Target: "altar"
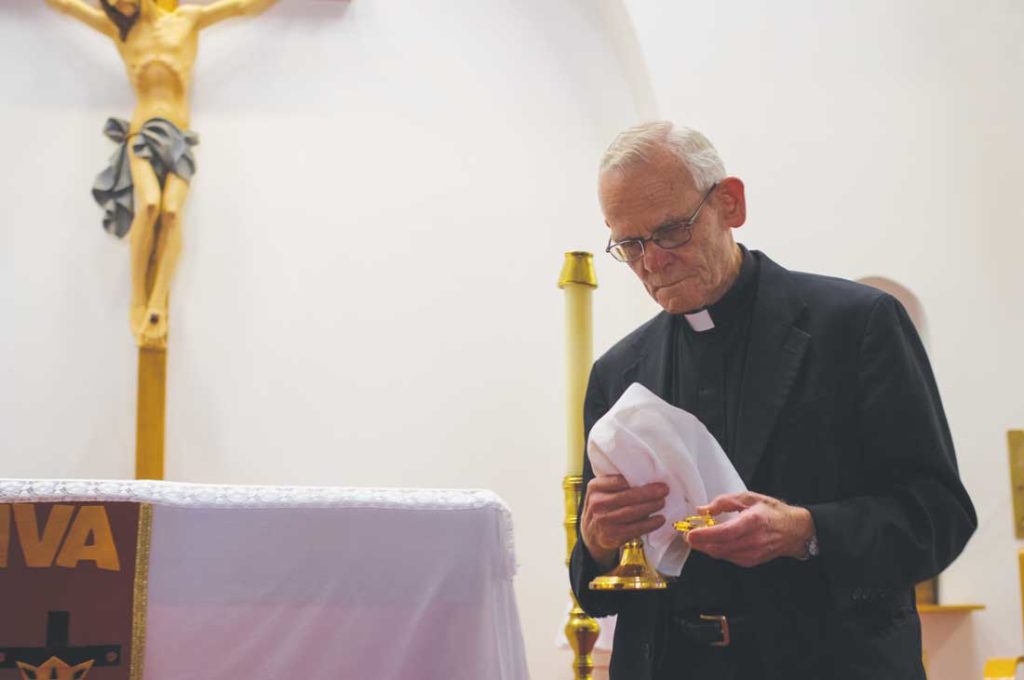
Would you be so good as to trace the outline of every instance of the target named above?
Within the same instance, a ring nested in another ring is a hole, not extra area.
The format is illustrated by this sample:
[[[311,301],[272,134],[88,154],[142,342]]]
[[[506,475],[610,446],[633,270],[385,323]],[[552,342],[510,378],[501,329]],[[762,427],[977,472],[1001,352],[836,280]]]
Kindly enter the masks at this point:
[[[357,679],[492,678],[518,680],[527,678],[523,640],[513,587],[515,564],[511,515],[497,494],[481,490],[372,489],[201,485],[145,481],[5,480],[0,481],[0,601],[5,602],[0,624],[0,679],[17,678],[21,667],[85,670],[90,678],[244,678],[274,680],[286,677]]]

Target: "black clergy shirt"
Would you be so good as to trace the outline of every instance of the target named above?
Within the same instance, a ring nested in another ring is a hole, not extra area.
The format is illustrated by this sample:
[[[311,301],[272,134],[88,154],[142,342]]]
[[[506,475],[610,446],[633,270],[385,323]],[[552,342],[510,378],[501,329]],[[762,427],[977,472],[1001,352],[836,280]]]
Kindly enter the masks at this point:
[[[695,415],[708,429],[731,459],[736,436],[736,426],[753,303],[756,296],[758,261],[741,245],[742,263],[736,281],[721,299],[706,309],[714,328],[699,331],[691,327],[692,314],[674,316],[672,329],[674,345],[670,402]],[[689,614],[708,613],[740,614],[745,607],[737,575],[738,566],[692,551],[678,581],[671,586],[667,607],[671,610]]]

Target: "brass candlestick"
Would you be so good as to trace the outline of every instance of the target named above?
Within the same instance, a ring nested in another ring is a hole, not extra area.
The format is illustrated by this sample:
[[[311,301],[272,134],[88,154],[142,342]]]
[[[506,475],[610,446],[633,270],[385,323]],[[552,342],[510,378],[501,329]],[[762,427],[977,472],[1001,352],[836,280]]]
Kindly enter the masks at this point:
[[[584,251],[566,252],[558,284],[565,294],[566,382],[566,435],[567,474],[563,480],[564,508],[564,527],[566,531],[566,565],[568,565],[576,540],[577,516],[582,487],[582,458],[584,451],[583,402],[592,361],[592,330],[591,295],[597,284],[592,255]],[[592,680],[593,666],[592,652],[600,630],[599,624],[582,610],[574,595],[570,592],[572,607],[564,632],[574,653],[573,676],[576,680]]]
[[[570,592],[572,603],[569,619],[564,628],[564,632],[574,653],[573,676],[576,680],[591,680],[594,667],[592,653],[600,631],[600,625],[596,620],[586,615],[576,600],[575,595]],[[566,533],[566,562],[567,567],[576,541],[577,512],[582,486],[582,476],[568,475],[563,480],[563,487],[565,514],[564,526]]]

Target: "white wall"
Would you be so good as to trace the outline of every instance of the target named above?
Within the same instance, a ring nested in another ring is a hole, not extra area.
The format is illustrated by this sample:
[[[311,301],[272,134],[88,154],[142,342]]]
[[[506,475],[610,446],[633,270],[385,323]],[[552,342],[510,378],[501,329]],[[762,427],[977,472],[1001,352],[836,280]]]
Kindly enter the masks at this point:
[[[656,310],[627,270],[599,256],[605,240],[592,188],[595,161],[615,131],[654,110],[704,130],[719,147],[730,170],[747,181],[751,217],[740,238],[791,267],[857,278],[875,274],[898,280],[920,297],[928,318],[931,351],[965,476],[983,526],[942,582],[944,600],[988,606],[956,629],[975,657],[1022,651],[1004,431],[1024,424],[1020,393],[1023,291],[1021,184],[1024,54],[1017,47],[1024,11],[1014,2],[802,2],[680,3],[661,0],[562,0],[354,1],[286,0],[259,20],[213,29],[203,38],[192,123],[203,136],[185,229],[186,247],[172,299],[168,421],[168,477],[188,481],[494,488],[514,510],[520,571],[517,584],[533,677],[566,677],[564,655],[552,646],[566,601],[560,497],[563,452],[561,297],[554,286],[564,249],[599,252],[595,320],[598,352]],[[6,154],[0,193],[0,475],[131,477],[134,403],[134,351],[127,329],[127,250],[104,235],[87,190],[111,147],[98,133],[106,115],[128,113],[132,100],[114,50],[96,35],[28,1],[0,6],[0,116]],[[633,28],[604,24],[631,15]]]

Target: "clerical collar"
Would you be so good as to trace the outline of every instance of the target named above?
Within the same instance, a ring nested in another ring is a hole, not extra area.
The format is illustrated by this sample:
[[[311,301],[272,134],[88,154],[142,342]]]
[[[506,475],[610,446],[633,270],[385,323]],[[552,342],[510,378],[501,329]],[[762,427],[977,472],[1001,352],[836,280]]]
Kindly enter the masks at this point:
[[[683,315],[691,329],[699,333],[713,329],[715,325],[707,308],[694,312]]]
[[[736,280],[723,297],[708,307],[683,315],[691,329],[698,333],[703,333],[720,326],[731,324],[753,294],[755,289],[755,278],[756,262],[753,256],[744,246],[739,244],[742,254],[741,267]]]

